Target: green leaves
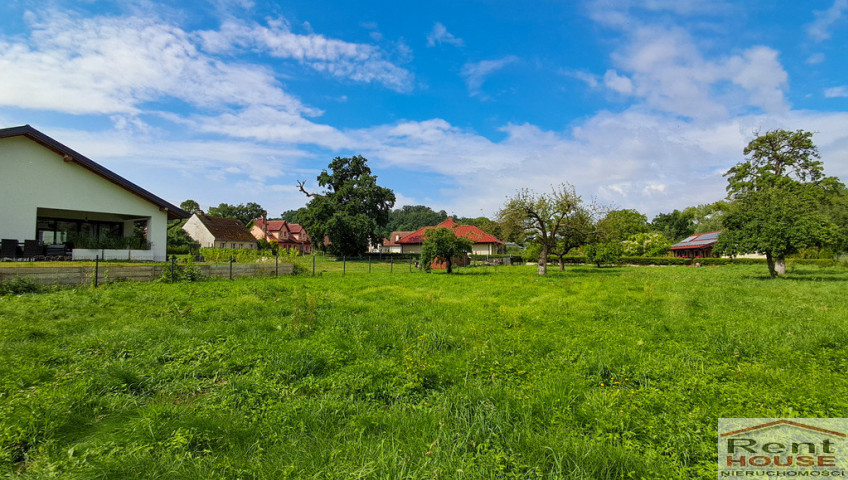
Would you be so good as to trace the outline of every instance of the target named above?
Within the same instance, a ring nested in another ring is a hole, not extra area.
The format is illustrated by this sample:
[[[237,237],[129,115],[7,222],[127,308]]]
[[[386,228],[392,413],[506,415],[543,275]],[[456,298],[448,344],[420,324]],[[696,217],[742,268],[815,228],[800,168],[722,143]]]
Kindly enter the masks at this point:
[[[431,263],[435,260],[446,264],[447,269],[447,273],[452,273],[452,263],[454,258],[466,254],[472,250],[472,242],[464,237],[457,237],[452,229],[444,228],[434,228],[426,230],[424,243],[422,245],[422,262],[425,270],[429,272]]]
[[[325,248],[335,255],[358,255],[366,251],[369,245],[379,243],[382,239],[382,230],[388,223],[390,213],[395,201],[395,196],[391,189],[378,186],[376,182],[377,177],[372,175],[364,157],[356,156],[347,158],[335,157],[329,166],[330,170],[324,170],[317,178],[320,186],[327,189],[321,194],[307,193],[301,184],[301,191],[312,198],[305,209],[298,211],[299,218],[311,237],[314,245],[319,248]],[[324,245],[324,237],[329,240],[329,245]]]
[[[751,190],[756,190],[772,186],[780,187],[792,181],[803,183],[815,183],[824,178],[823,163],[815,159],[820,158],[817,147],[812,141],[812,133],[801,130],[793,132],[785,130],[772,130],[763,135],[759,135],[747,145],[743,151],[747,161],[738,164],[730,169],[725,175],[728,179],[727,192],[733,197]]]
[[[747,160],[738,164],[727,172],[729,197],[734,200],[728,207],[724,223],[727,230],[721,236],[714,250],[728,254],[749,253],[765,253],[773,276],[782,272],[772,268],[774,260],[781,266],[785,257],[805,247],[840,246],[845,244],[840,239],[840,204],[844,195],[844,185],[835,177],[825,177],[817,147],[812,143],[812,132],[776,130],[756,137],[744,150]]]

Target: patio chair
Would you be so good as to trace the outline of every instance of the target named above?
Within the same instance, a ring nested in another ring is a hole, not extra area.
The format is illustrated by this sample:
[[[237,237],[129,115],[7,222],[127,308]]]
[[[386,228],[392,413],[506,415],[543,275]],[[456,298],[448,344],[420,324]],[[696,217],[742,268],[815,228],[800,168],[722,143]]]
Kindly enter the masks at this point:
[[[44,248],[42,242],[35,240],[25,240],[24,242],[23,257],[32,261],[39,257],[42,257],[44,254]]]
[[[17,239],[2,239],[0,242],[0,258],[5,259],[10,259],[14,260],[18,257],[17,252],[18,247],[18,243]]]
[[[61,243],[57,245],[46,245],[46,256],[51,257],[63,257],[65,254],[65,247]]]

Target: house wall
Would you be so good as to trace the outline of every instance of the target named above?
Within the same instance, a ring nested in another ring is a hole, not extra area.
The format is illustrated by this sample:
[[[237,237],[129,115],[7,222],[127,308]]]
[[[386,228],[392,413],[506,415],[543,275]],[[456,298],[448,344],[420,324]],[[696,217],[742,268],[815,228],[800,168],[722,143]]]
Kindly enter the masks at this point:
[[[216,245],[214,237],[203,224],[196,214],[193,214],[185,223],[182,228],[193,240],[199,243],[201,248],[220,247],[220,245]]]
[[[420,244],[401,244],[401,253],[406,254],[420,254],[422,249]]]
[[[264,239],[270,241],[273,239],[276,240],[273,236],[271,232],[268,232],[267,237],[265,231],[257,225],[253,225],[250,230],[250,233],[258,240]]]
[[[24,136],[17,136],[0,139],[0,193],[2,200],[0,211],[0,237],[22,240],[36,238],[36,220],[39,208],[68,211],[93,212],[127,216],[138,219],[147,218],[148,239],[155,258],[159,260],[166,260],[166,237],[167,213],[160,211],[159,207],[73,162],[65,162],[61,155]],[[124,234],[132,234],[130,229]]]
[[[477,244],[472,244],[472,255],[488,255],[497,254],[499,245],[498,244],[484,243]]]

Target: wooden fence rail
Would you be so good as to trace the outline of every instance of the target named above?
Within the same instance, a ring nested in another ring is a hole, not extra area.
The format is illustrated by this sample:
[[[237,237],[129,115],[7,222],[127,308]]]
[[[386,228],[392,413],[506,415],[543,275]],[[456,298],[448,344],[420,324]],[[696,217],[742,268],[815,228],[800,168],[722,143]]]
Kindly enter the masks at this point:
[[[31,279],[43,285],[88,285],[94,283],[95,266],[22,267],[17,267],[0,268],[0,284],[15,278],[24,278]],[[99,265],[97,276],[97,284],[127,281],[153,281],[162,277],[162,271],[170,267],[166,264],[158,265],[126,265],[112,266]],[[294,264],[243,264],[233,263],[232,268],[232,277],[256,277],[282,275],[292,275],[294,271]],[[195,264],[196,268],[206,277],[221,278],[230,278],[230,264]]]

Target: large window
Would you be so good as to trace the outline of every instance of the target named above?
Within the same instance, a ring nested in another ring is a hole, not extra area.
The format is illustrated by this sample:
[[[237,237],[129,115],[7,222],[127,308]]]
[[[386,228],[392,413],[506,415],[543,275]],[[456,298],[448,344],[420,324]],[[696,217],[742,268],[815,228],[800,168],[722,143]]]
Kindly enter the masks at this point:
[[[74,238],[83,237],[101,240],[112,238],[120,238],[124,236],[124,224],[119,222],[90,221],[61,219],[42,217],[37,217],[37,239],[46,244],[63,244],[67,242],[73,242]]]

